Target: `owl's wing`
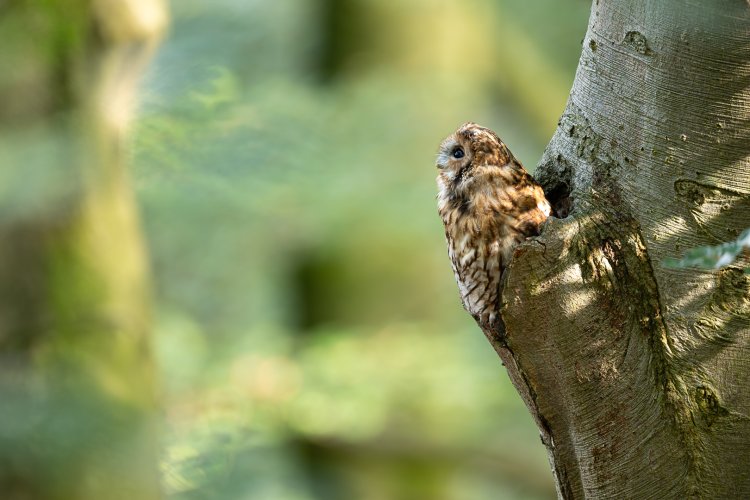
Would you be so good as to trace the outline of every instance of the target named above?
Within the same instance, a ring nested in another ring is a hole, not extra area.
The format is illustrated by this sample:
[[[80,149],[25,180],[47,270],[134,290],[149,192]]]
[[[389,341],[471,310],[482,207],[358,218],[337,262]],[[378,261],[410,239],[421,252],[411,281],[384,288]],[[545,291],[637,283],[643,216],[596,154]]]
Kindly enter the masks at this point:
[[[524,171],[524,175],[520,178],[516,188],[517,197],[514,201],[515,219],[515,228],[525,237],[538,236],[540,232],[540,228],[543,223],[549,216],[551,212],[551,205],[546,198],[543,190],[529,174]]]

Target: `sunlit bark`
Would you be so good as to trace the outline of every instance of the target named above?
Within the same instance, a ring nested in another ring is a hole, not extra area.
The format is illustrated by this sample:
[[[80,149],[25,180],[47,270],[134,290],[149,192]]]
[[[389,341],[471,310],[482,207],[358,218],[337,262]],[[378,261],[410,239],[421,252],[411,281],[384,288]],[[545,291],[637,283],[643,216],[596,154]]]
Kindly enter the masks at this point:
[[[540,237],[522,245],[505,277],[503,318],[505,331],[485,332],[496,347],[539,427],[550,456],[561,498],[742,498],[750,496],[750,304],[750,276],[743,274],[741,262],[719,271],[679,270],[664,268],[663,259],[678,256],[686,249],[733,239],[750,224],[750,5],[743,1],[696,2],[685,0],[666,2],[595,0],[574,85],[564,114],[535,174],[554,203],[572,202],[573,212],[565,219],[551,219]]]

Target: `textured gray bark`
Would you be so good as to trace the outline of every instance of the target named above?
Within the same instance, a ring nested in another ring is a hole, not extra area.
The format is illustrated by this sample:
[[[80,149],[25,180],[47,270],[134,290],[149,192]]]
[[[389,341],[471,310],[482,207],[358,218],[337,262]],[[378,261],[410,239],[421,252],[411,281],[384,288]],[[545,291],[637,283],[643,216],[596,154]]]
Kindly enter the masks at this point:
[[[550,456],[561,498],[750,498],[750,277],[742,273],[743,261],[718,271],[665,269],[661,262],[690,248],[733,239],[750,224],[750,4],[742,0],[689,1],[595,0],[573,88],[564,114],[535,174],[554,204],[572,200],[573,210],[567,218],[550,220],[540,237],[522,244],[506,274],[503,312],[504,332],[486,331],[539,427]]]

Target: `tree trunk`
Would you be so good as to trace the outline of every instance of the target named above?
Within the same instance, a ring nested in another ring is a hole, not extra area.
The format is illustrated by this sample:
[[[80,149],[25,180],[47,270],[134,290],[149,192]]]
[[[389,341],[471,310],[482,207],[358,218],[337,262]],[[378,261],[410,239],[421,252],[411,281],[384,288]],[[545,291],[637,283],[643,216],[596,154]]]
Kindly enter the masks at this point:
[[[522,244],[505,276],[502,316],[505,331],[486,331],[537,423],[549,454],[561,498],[750,498],[750,277],[742,272],[743,261],[718,271],[665,268],[661,262],[690,248],[733,239],[750,224],[750,3],[739,0],[689,1],[595,0],[568,106],[538,168],[537,176],[554,205],[572,204],[572,212],[565,219],[550,219],[541,236]]]
[[[147,273],[134,202],[127,177],[125,139],[138,78],[166,22],[166,10],[161,0],[30,0],[5,3],[0,9],[0,36],[5,69],[0,76],[1,180],[0,201],[0,369],[0,498],[97,499],[147,499],[160,497],[158,470],[153,366],[147,336],[149,323]]]

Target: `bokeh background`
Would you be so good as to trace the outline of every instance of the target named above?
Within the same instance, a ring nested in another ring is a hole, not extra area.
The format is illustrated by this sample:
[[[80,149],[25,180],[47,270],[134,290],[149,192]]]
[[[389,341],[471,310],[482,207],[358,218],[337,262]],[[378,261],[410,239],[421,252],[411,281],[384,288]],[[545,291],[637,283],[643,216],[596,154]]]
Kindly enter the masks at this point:
[[[144,83],[134,145],[134,176],[152,262],[156,292],[156,333],[166,416],[166,446],[162,466],[166,487],[173,498],[342,499],[454,499],[555,498],[545,451],[533,423],[489,343],[461,307],[435,209],[434,154],[441,139],[467,120],[494,128],[527,167],[532,171],[562,112],[572,81],[591,4],[585,0],[280,0],[174,0],[172,27]]]
[[[532,171],[562,112],[573,78],[591,4],[584,0],[171,0],[171,26],[142,82],[139,108],[126,149],[149,260],[153,318],[151,336],[158,369],[162,414],[160,468],[164,489],[170,499],[351,500],[459,500],[555,498],[554,485],[539,434],[490,345],[460,304],[435,206],[434,154],[441,139],[467,120],[495,129],[526,167]],[[7,69],[0,79],[3,95],[19,96],[0,104],[0,117],[9,124],[0,140],[1,179],[0,218],[5,235],[16,235],[21,243],[3,242],[0,256],[26,252],[24,233],[10,231],[22,217],[14,207],[55,211],[54,197],[34,194],[68,190],[72,170],[60,159],[77,146],[70,136],[56,133],[60,116],[35,125],[27,144],[20,140],[27,125],[15,116],[38,116],[62,106],[28,82],[53,82],[40,68],[80,42],[74,34],[88,19],[70,17],[70,24],[47,21],[79,3],[0,1],[0,30],[7,36],[0,52]],[[105,441],[106,432],[94,427],[96,400],[66,414],[67,394],[58,407],[36,404],[48,396],[11,363],[29,346],[9,346],[1,336],[0,394],[19,401],[0,405],[0,470],[6,494],[8,476],[66,482],[68,455],[89,441]],[[57,374],[86,373],[89,362],[101,375],[117,354],[99,359],[74,345],[88,338],[80,331],[71,340],[60,334],[60,352],[73,348]],[[58,278],[60,316],[77,328],[79,297],[66,269]],[[6,299],[21,289],[47,286],[37,271],[16,283],[1,283]],[[103,234],[109,263],[120,258],[117,235]],[[151,371],[145,366],[133,391],[147,393]],[[34,454],[54,457],[48,471],[35,470]],[[8,316],[3,305],[0,321],[24,315],[25,305]],[[123,276],[133,266],[126,258],[121,267]],[[88,401],[78,385],[73,397]],[[44,43],[36,44],[27,36],[34,32]],[[117,390],[123,381],[104,379]]]

